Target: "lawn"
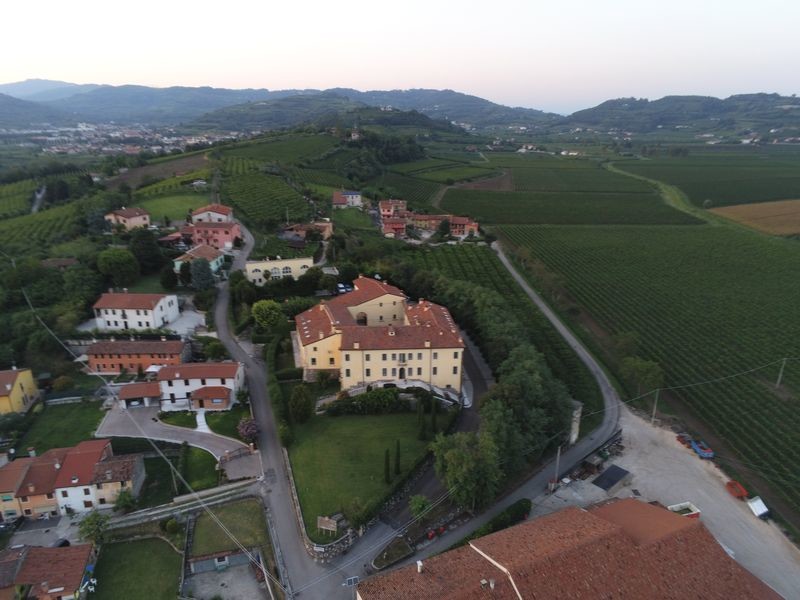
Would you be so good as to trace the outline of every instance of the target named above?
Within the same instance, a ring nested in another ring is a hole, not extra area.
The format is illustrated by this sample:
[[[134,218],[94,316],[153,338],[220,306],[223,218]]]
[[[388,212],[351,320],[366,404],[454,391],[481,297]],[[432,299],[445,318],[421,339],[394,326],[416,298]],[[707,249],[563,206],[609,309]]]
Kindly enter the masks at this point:
[[[250,417],[250,413],[249,408],[237,404],[230,411],[223,411],[216,413],[206,413],[206,420],[210,429],[215,433],[237,439],[241,439],[238,434],[237,426],[241,419],[245,417]]]
[[[191,447],[189,449],[183,476],[189,484],[195,491],[199,491],[217,486],[219,483],[219,473],[216,469],[217,461],[215,457],[209,453],[199,448]]]
[[[72,446],[81,441],[92,439],[93,435],[104,413],[100,410],[101,402],[93,401],[86,401],[77,403],[54,406],[46,406],[35,418],[31,427],[17,444],[18,452],[26,453],[28,447],[34,447],[39,454],[51,448]]]
[[[376,229],[369,214],[356,208],[347,208],[345,209],[338,209],[333,212],[333,221],[335,228],[354,229],[352,230],[363,229]]]
[[[138,508],[144,508],[161,505],[172,501],[173,497],[177,495],[174,491],[171,471],[164,459],[158,457],[144,459],[144,463],[146,474],[146,478],[138,500]]]
[[[134,284],[127,286],[130,293],[156,293],[161,294],[166,293],[160,282],[160,274],[156,273],[149,275],[141,276]]]
[[[167,411],[169,412],[164,412],[159,415],[159,420],[170,425],[194,429],[197,427],[196,416],[194,412],[188,411]]]
[[[241,544],[248,548],[255,546],[269,547],[270,543],[264,517],[264,513],[261,503],[254,499],[249,499],[223,505],[215,506],[210,509]],[[190,552],[190,556],[201,556],[229,550],[234,550],[238,547],[211,518],[207,513],[202,513],[198,518],[195,525],[193,543]]]
[[[208,204],[208,198],[206,194],[196,193],[176,193],[167,195],[147,198],[136,202],[137,206],[143,208],[149,212],[151,216],[151,220],[161,223],[166,216],[174,225],[185,220],[188,212],[204,205]]]
[[[181,557],[164,541],[157,539],[147,539],[120,543],[110,543],[102,546],[95,574],[98,584],[92,597],[97,600],[115,600],[121,598],[128,600],[174,600],[178,590],[181,566]]]
[[[327,516],[341,511],[350,518],[383,497],[391,489],[384,479],[384,451],[390,449],[393,470],[395,441],[400,439],[401,451],[401,470],[404,475],[426,451],[428,443],[417,439],[419,429],[416,414],[390,414],[392,415],[366,416],[314,417],[306,424],[294,426],[295,440],[289,450],[296,485],[308,534],[312,539],[323,541],[330,538],[317,534],[316,525],[317,516]]]

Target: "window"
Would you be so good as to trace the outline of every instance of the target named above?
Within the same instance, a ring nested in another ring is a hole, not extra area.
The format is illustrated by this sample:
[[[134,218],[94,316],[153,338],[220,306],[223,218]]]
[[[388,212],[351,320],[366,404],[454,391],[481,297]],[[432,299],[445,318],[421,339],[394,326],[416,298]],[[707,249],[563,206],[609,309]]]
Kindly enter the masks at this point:
[[[311,359],[311,364],[312,366],[316,366],[317,359],[313,357]]]
[[[188,379],[184,379],[184,384],[185,386],[189,386],[189,381]],[[435,356],[434,357],[435,359]]]
[[[221,380],[220,380],[222,385],[224,385],[226,382],[226,378],[221,378]]]
[[[349,353],[346,353],[344,356],[345,361],[348,362],[350,361],[350,357]]]
[[[385,361],[387,360],[387,354],[383,353],[385,354],[382,354],[382,360]]]
[[[350,369],[345,369],[345,377],[350,377]]]
[[[458,374],[458,368],[459,367],[455,366],[453,368],[453,374],[456,375]]]
[[[380,315],[379,317],[379,321],[383,322],[382,321],[384,320],[383,315]]]
[[[396,320],[397,319],[397,315],[395,314],[393,314],[392,317],[393,320]]]
[[[13,501],[13,495],[7,494],[1,496],[3,502],[8,502]]]
[[[205,378],[201,378],[201,385],[205,386],[206,384],[206,380]]]
[[[315,352],[317,352],[318,348],[315,346],[311,348],[313,349],[312,350]]]
[[[382,370],[382,376],[385,377],[387,376],[387,370],[388,369],[384,368]]]
[[[365,371],[365,375],[366,377],[370,377],[371,375],[371,371],[368,367]]]
[[[397,369],[396,368],[392,368],[391,371],[392,376],[395,377],[396,377],[397,373]]]
[[[29,499],[28,498],[27,496],[24,496],[20,498],[21,502],[26,503],[27,503]]]
[[[383,307],[383,302],[380,302],[379,305],[379,307]]]
[[[99,500],[99,504],[103,505],[107,502],[105,498],[100,498]]]
[[[438,352],[433,352],[432,358],[435,360],[438,359]]]
[[[370,354],[365,354],[365,362],[369,362],[370,360]]]
[[[29,516],[29,515],[33,514],[32,513],[31,509],[24,509],[24,514]]]
[[[101,483],[97,483],[96,486],[97,489],[99,490],[103,489],[103,484]]]
[[[83,502],[83,506],[86,508],[92,508],[93,506],[93,502],[89,500],[84,500]]]
[[[333,366],[335,364],[335,360],[334,357],[330,357],[329,360],[329,365]]]
[[[459,354],[457,350],[456,352],[455,350],[453,358],[456,359],[460,358],[459,357]]]
[[[174,405],[176,398],[174,393],[170,393],[169,398],[172,404],[173,403]]]
[[[168,380],[167,383],[168,387],[172,387],[173,386],[173,382],[172,380]]]
[[[417,371],[417,375],[420,376],[422,375],[422,368],[419,368],[418,366]]]
[[[392,361],[396,361],[397,359],[397,355],[396,353],[392,353],[391,357]]]
[[[418,353],[417,354],[417,360],[422,360],[422,353],[420,352]]]
[[[225,401],[222,399],[212,399],[212,404],[221,404]]]
[[[47,493],[46,496],[47,499],[53,499],[54,495],[53,493]]]
[[[86,495],[90,495],[90,491],[89,488],[83,488],[83,494]]]
[[[433,367],[432,369],[432,373],[433,375],[437,375],[437,371],[438,373],[437,367]]]

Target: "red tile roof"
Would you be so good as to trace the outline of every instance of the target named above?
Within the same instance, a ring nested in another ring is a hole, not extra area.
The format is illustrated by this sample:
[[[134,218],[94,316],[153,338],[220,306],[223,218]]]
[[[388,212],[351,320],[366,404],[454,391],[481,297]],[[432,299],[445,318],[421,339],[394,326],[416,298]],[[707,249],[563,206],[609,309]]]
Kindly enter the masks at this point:
[[[157,376],[158,381],[163,381],[181,379],[222,378],[234,378],[240,367],[240,364],[236,362],[223,362],[221,363],[188,363],[180,365],[171,366],[167,366],[160,369]]]
[[[189,250],[175,260],[183,262],[189,262],[198,258],[203,258],[209,261],[212,261],[220,257],[223,253],[219,250],[205,244],[201,244]]]
[[[193,216],[200,214],[204,212],[214,212],[219,214],[228,215],[232,214],[233,210],[232,208],[225,205],[219,204],[210,204],[205,206],[204,206],[197,209],[192,212]]]
[[[29,457],[22,457],[12,461],[0,467],[0,492],[15,492],[18,488],[21,482],[25,476],[29,467],[34,459]]]
[[[142,454],[126,454],[128,455],[112,456],[94,465],[91,481],[92,484],[111,482],[121,482],[132,481],[137,464],[142,460]]]
[[[59,469],[56,469],[56,464],[63,464],[69,449],[67,448],[55,448],[47,451],[40,456],[34,457],[24,477],[20,483],[15,493],[16,496],[29,496],[53,493],[55,489],[55,483],[59,473]]]
[[[435,348],[463,348],[464,344],[458,333],[426,325],[420,326],[394,326],[390,325],[381,327],[361,326],[348,326],[342,328],[341,350],[355,350],[357,343],[360,350],[379,350]]]
[[[43,592],[63,588],[63,592],[53,595],[71,595],[79,589],[92,552],[92,547],[89,543],[67,547],[53,548],[29,547],[20,569],[15,579],[15,584],[32,586],[31,594],[38,596]]]
[[[131,218],[143,216],[149,216],[149,213],[145,209],[138,207],[131,207],[127,208],[123,207],[123,208],[112,211],[108,214],[116,215],[125,218]]]
[[[79,442],[75,447],[69,449],[57,474],[55,482],[55,488],[63,488],[82,485],[87,485],[92,482],[95,465],[101,461],[103,457],[111,454],[110,440],[106,439]]]
[[[128,310],[135,309],[139,309],[152,310],[162,298],[166,298],[166,295],[160,294],[132,293],[104,293],[94,305],[94,309],[124,309]]]
[[[161,394],[159,384],[156,382],[145,382],[141,383],[135,383],[122,386],[119,391],[118,396],[120,400],[124,400],[144,398],[159,398]]]
[[[192,393],[192,399],[202,399],[206,400],[219,399],[230,399],[231,389],[223,386],[205,386],[207,387],[202,387],[196,390]]]
[[[182,354],[184,347],[184,342],[179,340],[168,340],[164,341],[154,340],[139,340],[131,341],[120,340],[116,341],[103,341],[94,343],[88,347],[86,352],[88,356],[111,354],[129,355],[134,354]]]
[[[14,585],[16,577],[22,565],[28,550],[30,546],[17,546],[6,550],[0,551],[0,590],[4,590]]]
[[[233,230],[239,227],[238,223],[232,222],[209,222],[202,221],[194,223],[191,227],[195,230],[210,229],[229,229]]]
[[[343,193],[339,191],[333,191],[332,201],[333,205],[347,205],[347,200]]]
[[[0,396],[5,396],[16,383],[17,379],[21,373],[31,370],[29,369],[10,369],[8,370],[0,371]]]
[[[700,521],[686,519],[666,510],[628,498],[588,510],[569,508],[472,541],[467,546],[424,560],[422,574],[413,565],[359,583],[358,591],[363,600],[414,598],[425,599],[517,598],[514,586],[524,598],[569,598],[575,600],[603,598],[701,598],[733,600],[758,598],[771,600],[781,597],[728,556]],[[481,580],[496,582],[493,591]]]

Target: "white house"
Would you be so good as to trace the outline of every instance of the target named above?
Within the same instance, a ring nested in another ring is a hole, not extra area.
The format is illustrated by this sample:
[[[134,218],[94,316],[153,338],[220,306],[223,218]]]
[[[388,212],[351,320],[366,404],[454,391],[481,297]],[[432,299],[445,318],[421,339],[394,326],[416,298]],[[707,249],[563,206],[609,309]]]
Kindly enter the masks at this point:
[[[192,212],[192,223],[231,223],[234,221],[233,208],[220,204],[211,204],[197,209]]]
[[[166,327],[171,323],[178,319],[180,314],[177,296],[173,295],[133,293],[111,293],[103,293],[100,298],[93,306],[98,329],[105,331],[157,329]]]
[[[211,272],[216,274],[224,264],[224,256],[223,252],[211,246],[205,245],[200,245],[192,248],[185,253],[174,260],[174,270],[176,274],[180,273],[180,269],[183,263],[190,263],[194,260],[200,258],[206,259],[209,263]]]
[[[360,191],[345,190],[337,190],[333,192],[332,201],[333,208],[362,208],[363,205],[362,196]]]
[[[228,410],[236,400],[236,393],[245,385],[243,364],[236,362],[222,362],[220,363],[190,363],[160,368],[156,378],[160,389],[161,407],[164,411],[205,409],[212,410]]]
[[[245,267],[245,273],[248,280],[257,285],[262,285],[271,279],[275,280],[290,277],[296,280],[300,276],[313,266],[313,258],[309,257],[288,259],[283,259],[279,256],[274,259],[269,259],[257,261],[247,261]]]

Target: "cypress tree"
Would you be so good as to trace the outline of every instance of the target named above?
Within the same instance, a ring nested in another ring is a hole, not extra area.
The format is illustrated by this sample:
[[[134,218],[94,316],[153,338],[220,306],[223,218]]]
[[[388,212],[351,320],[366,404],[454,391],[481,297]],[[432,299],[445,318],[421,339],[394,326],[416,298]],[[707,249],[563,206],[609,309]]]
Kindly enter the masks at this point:
[[[424,405],[422,399],[418,397],[417,400],[417,410],[418,424],[422,424],[424,421]]]
[[[385,451],[385,458],[384,465],[385,477],[385,481],[387,484],[391,483],[390,462],[390,450],[387,448]]]
[[[431,404],[431,429],[434,436],[436,435],[437,431],[437,419],[438,405],[438,401],[434,398]]]
[[[399,439],[396,442],[395,460],[394,469],[395,475],[399,475],[401,471],[400,468],[400,444]]]

